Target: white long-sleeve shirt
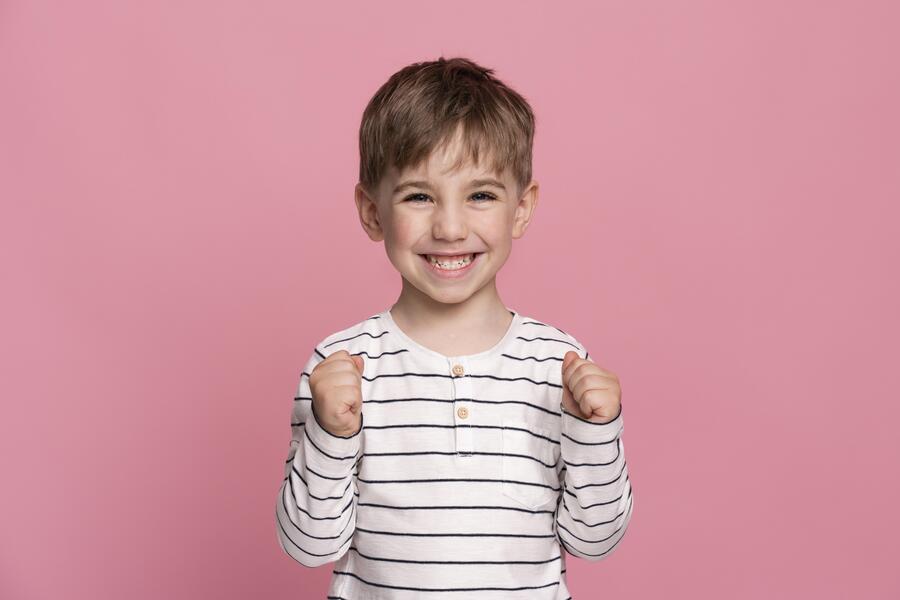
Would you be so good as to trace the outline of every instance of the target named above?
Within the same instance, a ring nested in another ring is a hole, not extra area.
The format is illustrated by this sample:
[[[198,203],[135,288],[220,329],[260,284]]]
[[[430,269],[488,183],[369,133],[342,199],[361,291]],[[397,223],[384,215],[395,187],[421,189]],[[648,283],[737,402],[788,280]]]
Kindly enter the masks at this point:
[[[561,364],[566,351],[575,350],[582,359],[590,355],[572,335],[510,309],[513,319],[504,337],[493,348],[477,354],[448,357],[414,342],[393,322],[389,309],[322,339],[302,371],[292,413],[290,449],[276,506],[277,537],[285,553],[308,568],[335,561],[327,598],[344,600],[448,598],[455,600],[568,599],[565,552],[594,562],[610,554],[624,535],[634,507],[622,440],[622,413],[606,424],[589,421],[563,410]],[[343,438],[326,431],[313,414],[308,374],[329,355],[341,349],[364,357],[362,427],[357,433]]]

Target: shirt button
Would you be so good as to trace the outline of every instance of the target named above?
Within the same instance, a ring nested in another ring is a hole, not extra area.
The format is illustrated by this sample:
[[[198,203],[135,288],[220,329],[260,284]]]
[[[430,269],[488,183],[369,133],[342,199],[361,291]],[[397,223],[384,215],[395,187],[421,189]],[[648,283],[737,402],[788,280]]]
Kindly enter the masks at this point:
[[[468,409],[465,407],[460,407],[457,409],[457,413],[460,418],[464,419],[468,417]]]
[[[454,375],[459,376],[463,375],[464,373],[464,369],[462,365],[458,364],[457,364],[452,367],[452,371]]]

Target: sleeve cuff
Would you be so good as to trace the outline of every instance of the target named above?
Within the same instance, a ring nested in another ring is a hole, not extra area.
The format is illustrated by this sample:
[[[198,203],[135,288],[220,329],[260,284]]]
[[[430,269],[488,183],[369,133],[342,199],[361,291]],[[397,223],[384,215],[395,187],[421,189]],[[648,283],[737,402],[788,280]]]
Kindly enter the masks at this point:
[[[603,423],[590,421],[567,411],[560,401],[560,408],[562,415],[562,431],[579,440],[591,440],[600,442],[611,441],[620,436],[623,430],[622,405],[617,416],[609,422]]]
[[[311,417],[306,420],[305,427],[310,440],[314,445],[324,453],[337,460],[346,460],[348,464],[352,464],[361,444],[361,432],[363,428],[364,414],[361,414],[360,426],[359,430],[349,436],[341,436],[335,435],[324,428],[320,423],[315,413],[314,405],[311,405]]]

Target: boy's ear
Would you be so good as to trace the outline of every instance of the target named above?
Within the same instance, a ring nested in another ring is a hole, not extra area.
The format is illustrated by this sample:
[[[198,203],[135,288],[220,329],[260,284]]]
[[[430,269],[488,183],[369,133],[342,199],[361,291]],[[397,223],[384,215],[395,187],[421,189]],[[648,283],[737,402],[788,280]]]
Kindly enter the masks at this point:
[[[358,182],[355,187],[355,201],[359,215],[360,222],[367,235],[374,241],[382,241],[384,238],[384,233],[379,218],[376,199]]]
[[[530,222],[538,202],[538,193],[539,185],[537,181],[532,180],[520,196],[514,218],[512,237],[515,239],[521,238]]]

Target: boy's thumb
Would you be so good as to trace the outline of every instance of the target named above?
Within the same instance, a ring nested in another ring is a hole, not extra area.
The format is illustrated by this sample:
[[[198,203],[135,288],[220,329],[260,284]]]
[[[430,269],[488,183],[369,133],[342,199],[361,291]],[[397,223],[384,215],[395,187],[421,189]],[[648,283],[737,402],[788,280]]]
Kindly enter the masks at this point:
[[[562,370],[564,371],[568,366],[572,362],[576,359],[580,357],[578,353],[569,349],[564,356],[562,364]]]
[[[356,365],[357,368],[360,374],[362,374],[364,369],[364,360],[362,356],[358,355],[350,355]]]

